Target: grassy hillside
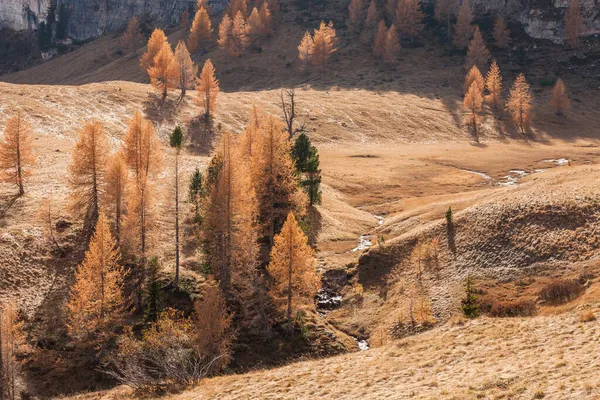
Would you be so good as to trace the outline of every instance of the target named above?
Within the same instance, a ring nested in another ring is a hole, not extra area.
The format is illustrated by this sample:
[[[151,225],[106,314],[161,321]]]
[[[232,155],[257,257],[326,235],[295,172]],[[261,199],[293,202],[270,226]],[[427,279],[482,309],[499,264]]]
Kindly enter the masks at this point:
[[[257,49],[237,60],[216,48],[194,59],[200,64],[209,57],[214,63],[222,86],[214,124],[235,132],[242,131],[253,104],[279,116],[280,88],[295,86],[301,117],[319,151],[323,178],[323,203],[318,208],[317,258],[327,286],[342,297],[340,308],[314,316],[312,323],[344,352],[358,349],[354,338],[389,344],[360,353],[299,363],[277,369],[211,379],[179,398],[277,398],[319,397],[324,398],[543,398],[593,398],[599,394],[593,368],[598,322],[578,323],[580,312],[591,308],[598,316],[598,264],[600,240],[597,182],[600,175],[600,100],[593,58],[571,64],[573,52],[545,42],[514,43],[527,46],[527,62],[521,63],[516,51],[493,51],[504,74],[505,89],[521,70],[532,84],[536,117],[528,136],[519,135],[506,113],[485,110],[479,143],[475,143],[465,129],[462,105],[463,56],[438,41],[434,31],[427,31],[422,46],[403,49],[398,67],[381,66],[370,56],[369,49],[340,28],[341,46],[330,69],[298,72],[296,45],[304,30],[319,22],[305,13],[285,13],[286,23]],[[42,355],[29,364],[27,392],[40,396],[106,387],[92,365],[74,355],[61,317],[73,272],[84,251],[78,239],[82,225],[68,211],[67,167],[79,127],[87,120],[100,119],[117,149],[135,108],[152,120],[163,143],[176,124],[184,126],[188,134],[179,169],[185,174],[208,165],[218,135],[201,128],[193,91],[177,104],[175,92],[162,105],[139,65],[139,54],[119,56],[117,35],[108,35],[31,69],[0,77],[0,132],[12,111],[21,109],[33,125],[38,163],[24,197],[16,198],[12,186],[0,184],[0,260],[3,276],[0,300],[15,299],[25,312],[31,337]],[[455,323],[467,275],[475,276],[482,305],[526,299],[539,303],[537,318],[501,319],[484,318],[464,325]],[[417,330],[402,330],[399,323],[411,305],[411,292],[418,284],[428,297],[435,323],[429,332],[390,343]],[[167,190],[157,200],[161,210],[152,250],[164,260],[166,274],[172,273],[174,221],[170,213],[171,193]],[[581,280],[582,296],[558,308],[538,300],[541,288],[558,278]],[[44,239],[37,214],[42,198],[51,198],[61,227],[58,240],[68,251],[67,257],[58,259],[51,243]],[[439,239],[439,267],[417,281],[411,254],[417,243]],[[556,116],[548,105],[554,80],[560,75],[567,83],[574,107],[567,117]],[[185,231],[183,275],[203,280],[195,265],[196,239]],[[165,149],[166,161],[160,184],[166,188],[173,178],[173,155]],[[450,206],[454,210],[456,229],[450,243],[443,215]],[[128,398],[134,395],[123,389],[106,393],[107,398]],[[170,34],[172,44],[184,36],[181,30]],[[72,385],[61,383],[74,375],[78,378]],[[270,348],[268,356],[276,357],[278,349]],[[83,398],[103,398],[104,392]]]

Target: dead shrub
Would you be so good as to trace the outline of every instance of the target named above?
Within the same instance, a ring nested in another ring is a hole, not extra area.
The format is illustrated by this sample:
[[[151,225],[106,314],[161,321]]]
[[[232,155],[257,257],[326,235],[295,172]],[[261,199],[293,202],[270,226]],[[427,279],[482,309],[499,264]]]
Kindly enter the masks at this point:
[[[571,280],[558,279],[549,283],[543,287],[539,294],[539,299],[548,304],[557,305],[568,303],[581,295],[584,289],[578,282]]]
[[[499,301],[492,304],[489,312],[490,316],[495,317],[523,317],[532,316],[537,314],[537,309],[536,304],[533,300],[525,299],[518,299],[520,300],[508,301]]]

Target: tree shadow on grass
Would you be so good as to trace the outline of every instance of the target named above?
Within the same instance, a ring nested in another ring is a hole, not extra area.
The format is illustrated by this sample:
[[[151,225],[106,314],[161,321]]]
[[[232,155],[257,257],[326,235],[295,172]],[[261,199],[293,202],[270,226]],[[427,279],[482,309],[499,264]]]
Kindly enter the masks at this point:
[[[187,126],[188,140],[188,144],[187,149],[196,155],[202,155],[207,156],[213,153],[216,139],[219,137],[219,131],[218,127],[215,127],[212,118],[206,118],[203,114],[191,120]]]

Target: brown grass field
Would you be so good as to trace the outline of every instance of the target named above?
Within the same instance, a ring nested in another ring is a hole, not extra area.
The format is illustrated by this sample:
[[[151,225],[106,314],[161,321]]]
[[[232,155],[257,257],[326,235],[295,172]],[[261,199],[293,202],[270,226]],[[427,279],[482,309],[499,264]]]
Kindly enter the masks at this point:
[[[533,84],[536,116],[528,137],[520,136],[505,113],[485,112],[479,144],[470,139],[462,119],[462,58],[437,45],[403,50],[399,66],[390,70],[379,66],[355,44],[342,48],[331,71],[297,72],[295,44],[284,38],[299,38],[303,30],[291,26],[264,44],[262,51],[232,60],[216,48],[209,51],[222,86],[215,122],[225,129],[241,132],[254,104],[277,115],[280,89],[296,85],[302,116],[319,151],[323,176],[323,203],[319,208],[318,263],[327,271],[347,271],[348,283],[339,290],[344,299],[340,308],[320,317],[345,334],[382,344],[369,350],[329,358],[304,361],[274,369],[207,379],[197,388],[172,397],[179,399],[417,398],[564,399],[600,398],[598,322],[579,322],[580,314],[589,309],[599,318],[598,264],[600,237],[598,192],[600,152],[600,96],[584,73],[564,67],[571,54],[548,45],[533,51],[525,72]],[[36,334],[48,335],[56,326],[80,251],[57,262],[36,218],[41,198],[52,197],[57,219],[79,224],[68,212],[67,166],[80,123],[95,118],[103,122],[116,148],[136,107],[152,119],[163,142],[176,124],[184,125],[188,133],[182,169],[185,174],[208,164],[216,137],[201,129],[196,119],[199,112],[191,93],[178,105],[175,92],[161,106],[132,54],[117,58],[118,37],[109,35],[37,67],[0,78],[0,132],[12,111],[20,108],[34,127],[38,164],[22,198],[14,199],[14,188],[0,184],[0,227],[1,299],[15,299],[34,322]],[[587,279],[584,295],[561,307],[538,304],[538,316],[527,318],[484,318],[466,322],[457,319],[466,275],[475,276],[483,296],[491,302],[536,298],[542,286],[558,278]],[[417,243],[440,239],[440,266],[438,271],[426,271],[420,285],[430,298],[434,328],[407,338],[396,330],[416,282],[409,255]],[[169,190],[159,200],[160,217],[154,238],[154,251],[172,268],[174,223],[169,216]],[[548,108],[551,90],[542,81],[560,75],[566,80],[574,108],[567,117],[558,117]],[[123,399],[137,396],[123,387],[111,391],[77,396],[82,399]],[[520,68],[509,56],[497,54],[507,87]],[[455,211],[456,229],[454,252],[447,239],[444,215],[449,206]],[[59,233],[61,242],[78,250],[74,228]],[[167,187],[173,175],[170,152],[167,148],[162,184]],[[370,235],[373,247],[355,252],[360,235]],[[364,299],[357,305],[351,294],[358,284],[364,286]],[[187,245],[183,257],[193,257],[195,249]],[[170,38],[173,43],[183,35],[175,31]],[[385,239],[381,246],[374,243],[377,237]]]

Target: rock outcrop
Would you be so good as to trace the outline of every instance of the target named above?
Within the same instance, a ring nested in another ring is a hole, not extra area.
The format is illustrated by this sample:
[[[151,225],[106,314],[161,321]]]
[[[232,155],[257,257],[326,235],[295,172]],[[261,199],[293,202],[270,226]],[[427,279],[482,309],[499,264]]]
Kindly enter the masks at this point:
[[[93,38],[110,31],[123,29],[132,15],[146,15],[160,25],[175,24],[183,10],[187,7],[193,10],[196,0],[57,0],[58,4],[65,3],[70,13],[69,33],[74,39],[83,40]],[[470,0],[477,17],[503,15],[508,19],[521,23],[528,34],[534,38],[551,40],[555,42],[563,42],[565,14],[570,0]],[[1,0],[0,5],[0,27],[7,27],[18,30],[34,26],[38,20],[46,19],[46,11],[50,0]],[[580,0],[586,24],[586,35],[600,34],[600,0]],[[219,12],[225,8],[228,0],[208,0],[214,12]],[[424,0],[423,3],[430,6],[434,4],[436,0]]]

